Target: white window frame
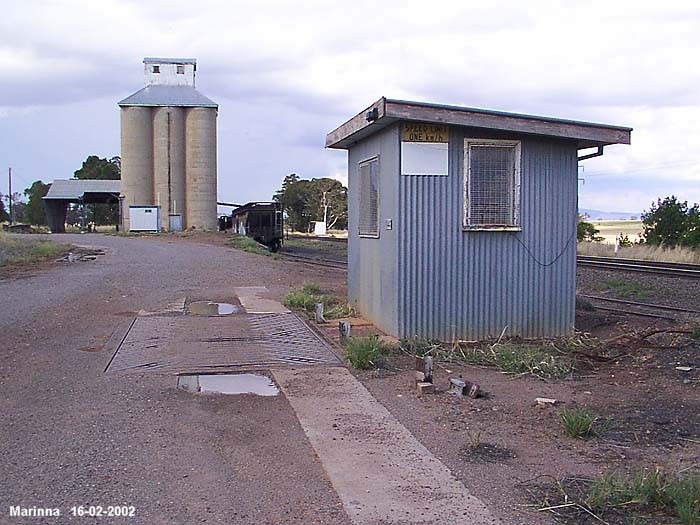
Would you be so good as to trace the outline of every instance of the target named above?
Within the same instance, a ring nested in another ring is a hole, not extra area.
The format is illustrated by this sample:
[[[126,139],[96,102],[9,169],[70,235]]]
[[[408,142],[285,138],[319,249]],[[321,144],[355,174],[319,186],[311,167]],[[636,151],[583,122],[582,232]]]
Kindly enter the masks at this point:
[[[380,212],[380,190],[379,192],[381,170],[380,172],[380,162],[379,155],[365,159],[358,163],[358,207],[359,211],[358,216],[358,235],[362,238],[371,238],[378,239],[380,236]],[[363,165],[370,165],[370,178],[371,176],[371,164],[376,162],[376,175],[377,179],[376,188],[376,231],[372,232],[367,231],[363,232],[361,228],[363,207],[363,187],[361,171]]]
[[[464,198],[463,215],[463,230],[468,231],[521,231],[521,142],[512,140],[482,139],[466,138],[464,142],[464,160],[463,177],[464,183],[463,194]],[[472,146],[485,147],[508,147],[513,148],[513,162],[514,168],[512,184],[512,220],[510,225],[491,225],[472,223],[470,215],[470,183],[471,177],[470,152]]]

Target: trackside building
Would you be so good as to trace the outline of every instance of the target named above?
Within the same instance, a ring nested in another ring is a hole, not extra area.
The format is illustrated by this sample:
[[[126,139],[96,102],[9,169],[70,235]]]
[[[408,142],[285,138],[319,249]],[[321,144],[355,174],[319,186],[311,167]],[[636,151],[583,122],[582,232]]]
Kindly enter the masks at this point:
[[[505,333],[529,338],[568,335],[574,330],[576,261],[578,162],[602,154],[605,145],[630,144],[631,128],[469,108],[393,100],[382,98],[327,135],[326,147],[348,150],[349,211],[348,276],[349,298],[361,314],[394,336],[436,338],[444,341],[484,339]],[[580,151],[596,147],[593,153]]]

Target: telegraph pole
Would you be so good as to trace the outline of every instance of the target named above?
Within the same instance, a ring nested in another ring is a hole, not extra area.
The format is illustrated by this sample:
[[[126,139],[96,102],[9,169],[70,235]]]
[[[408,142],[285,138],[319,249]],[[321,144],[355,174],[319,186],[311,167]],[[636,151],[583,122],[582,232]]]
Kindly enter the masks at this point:
[[[13,199],[12,188],[12,168],[10,167],[8,168],[9,188],[9,211],[10,225],[12,225],[14,221]]]

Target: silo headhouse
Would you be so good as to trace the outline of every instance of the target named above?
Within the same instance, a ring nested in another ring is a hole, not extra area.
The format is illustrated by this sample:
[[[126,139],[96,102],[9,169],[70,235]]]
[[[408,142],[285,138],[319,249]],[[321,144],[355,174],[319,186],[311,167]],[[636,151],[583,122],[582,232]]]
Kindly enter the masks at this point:
[[[178,231],[189,228],[209,230],[217,229],[217,121],[218,105],[195,89],[196,60],[179,58],[145,58],[143,62],[146,86],[118,103],[121,110],[121,207],[122,225],[125,231],[148,230]]]

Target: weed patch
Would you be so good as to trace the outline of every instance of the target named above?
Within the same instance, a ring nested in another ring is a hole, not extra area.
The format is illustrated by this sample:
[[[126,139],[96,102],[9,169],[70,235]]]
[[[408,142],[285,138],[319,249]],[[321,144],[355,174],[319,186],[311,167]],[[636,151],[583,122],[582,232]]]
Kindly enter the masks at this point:
[[[695,525],[700,524],[700,475],[695,475],[690,477],[675,479],[669,482],[665,488],[664,493],[669,505],[671,505],[683,524],[688,525]]]
[[[271,256],[272,254],[268,249],[251,238],[241,235],[234,234],[230,241],[230,245],[235,248],[251,253],[262,255]]]
[[[606,426],[595,413],[585,408],[577,407],[570,409],[565,409],[561,412],[560,417],[562,425],[566,433],[570,436],[579,439],[584,439],[592,437],[601,433],[605,430]]]
[[[291,292],[284,298],[283,303],[288,309],[304,311],[308,315],[314,315],[316,302],[324,304],[324,317],[327,319],[335,319],[350,316],[354,314],[353,308],[333,294],[325,293],[317,283],[307,283],[299,290],[295,290]]]
[[[37,239],[22,237],[16,237],[11,234],[0,234],[0,267],[9,265],[18,266],[27,265],[57,258],[69,251],[71,247],[70,245],[57,243],[44,239]]]
[[[482,347],[468,348],[463,351],[464,358],[468,363],[494,367],[507,374],[532,375],[543,379],[564,377],[573,373],[576,368],[576,361],[573,355],[554,346],[542,344],[506,342]]]
[[[399,343],[399,349],[405,353],[418,357],[433,356],[440,355],[444,349],[442,345],[439,341],[435,340],[419,338],[407,338],[405,339],[401,339]]]
[[[536,495],[532,490],[527,489],[538,501],[543,510],[548,510],[557,516],[557,522],[569,524],[590,523],[607,523],[611,525],[638,523],[681,523],[685,525],[700,525],[700,474],[667,474],[658,469],[643,470],[628,476],[615,472],[608,472],[595,479],[568,478],[556,480],[554,484],[538,485]],[[668,521],[672,516],[680,521]]]
[[[603,509],[611,507],[625,507],[638,510],[659,510],[678,517],[683,524],[690,525],[696,525],[700,523],[700,478],[697,474],[686,477],[676,477],[664,475],[660,470],[644,471],[628,477],[623,476],[617,473],[607,473],[595,480],[590,484],[585,502],[591,509]]]
[[[644,299],[649,297],[652,291],[651,289],[636,282],[623,279],[612,278],[601,281],[600,286],[603,290],[609,291],[619,297],[630,299]]]
[[[376,335],[366,337],[352,337],[347,341],[346,348],[347,359],[354,368],[359,369],[367,369],[380,367],[388,350],[384,344],[380,341]]]

